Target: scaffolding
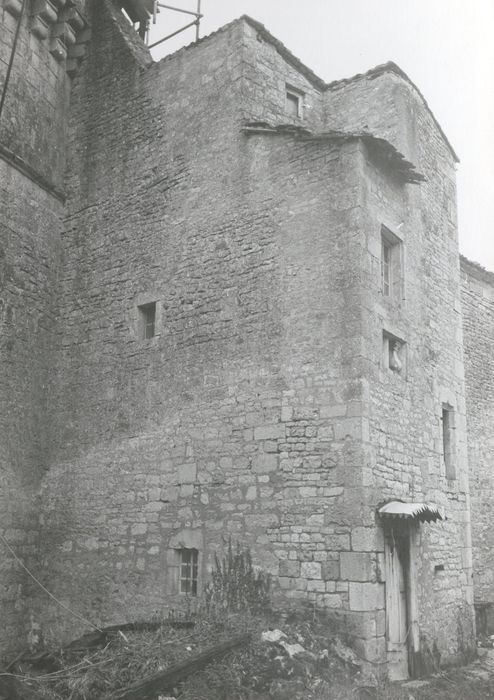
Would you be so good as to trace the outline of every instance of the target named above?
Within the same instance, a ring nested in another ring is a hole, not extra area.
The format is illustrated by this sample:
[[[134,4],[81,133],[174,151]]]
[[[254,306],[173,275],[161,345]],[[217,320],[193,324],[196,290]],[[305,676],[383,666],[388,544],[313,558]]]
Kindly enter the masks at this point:
[[[121,0],[120,5],[136,28],[142,39],[148,43],[150,21],[156,24],[158,14],[163,10],[170,12],[186,14],[195,18],[182,27],[151,44],[148,44],[148,48],[153,48],[158,45],[194,26],[195,26],[195,37],[196,41],[199,39],[201,14],[201,0],[197,0],[197,6],[196,11],[189,10],[163,3],[158,0]]]
[[[181,33],[182,32],[195,25],[196,29],[196,41],[199,41],[200,25],[200,21],[203,16],[201,13],[201,0],[197,0],[197,8],[196,12],[164,4],[156,0],[155,0],[153,14],[153,23],[156,24],[156,17],[161,8],[176,12],[194,16],[195,19],[179,29],[148,46],[150,49]]]

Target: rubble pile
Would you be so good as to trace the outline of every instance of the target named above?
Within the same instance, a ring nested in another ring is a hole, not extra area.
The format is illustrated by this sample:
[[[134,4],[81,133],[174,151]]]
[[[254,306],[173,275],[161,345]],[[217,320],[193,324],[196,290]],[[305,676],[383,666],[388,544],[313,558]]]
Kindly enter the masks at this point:
[[[0,677],[0,700],[159,700],[260,700],[264,698],[306,700],[328,697],[329,688],[343,687],[348,693],[349,684],[362,683],[361,662],[341,640],[333,638],[327,626],[299,621],[284,622],[240,615],[219,621],[202,618],[183,620],[165,620],[117,625],[88,633],[57,650],[49,649],[19,655]]]

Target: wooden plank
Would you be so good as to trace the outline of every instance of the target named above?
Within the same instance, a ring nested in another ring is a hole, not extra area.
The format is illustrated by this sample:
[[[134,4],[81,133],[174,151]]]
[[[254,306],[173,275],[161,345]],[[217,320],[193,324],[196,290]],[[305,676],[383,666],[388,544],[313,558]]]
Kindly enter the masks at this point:
[[[192,620],[171,619],[153,622],[137,622],[123,623],[102,628],[101,631],[90,632],[64,646],[63,649],[73,651],[86,649],[106,644],[110,639],[120,632],[154,631],[161,627],[171,627],[177,629],[187,629],[195,627],[195,622]]]
[[[117,692],[107,696],[105,700],[153,700],[158,693],[170,691],[181,681],[192,675],[236,648],[248,644],[251,634],[243,634],[230,639],[169,668],[134,684],[126,689]]]

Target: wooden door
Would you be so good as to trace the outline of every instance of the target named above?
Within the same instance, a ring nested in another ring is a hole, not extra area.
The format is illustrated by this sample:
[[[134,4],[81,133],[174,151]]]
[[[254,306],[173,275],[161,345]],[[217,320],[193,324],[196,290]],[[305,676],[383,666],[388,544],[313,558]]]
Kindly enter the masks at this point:
[[[409,657],[410,625],[409,604],[410,578],[410,537],[407,531],[401,532],[391,526],[386,534],[385,547],[386,587],[386,632],[388,667],[389,676],[390,680],[402,680],[409,677]]]

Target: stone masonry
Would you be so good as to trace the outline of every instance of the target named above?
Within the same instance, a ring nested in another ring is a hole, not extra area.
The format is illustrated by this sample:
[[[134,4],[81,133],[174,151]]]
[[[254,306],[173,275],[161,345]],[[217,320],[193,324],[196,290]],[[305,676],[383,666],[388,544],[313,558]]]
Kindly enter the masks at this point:
[[[462,283],[462,302],[463,314],[468,434],[468,451],[470,471],[475,600],[479,614],[481,626],[490,633],[494,633],[494,536],[492,526],[492,495],[494,487],[494,275],[462,257],[461,261]]]
[[[83,3],[51,3],[57,13],[45,37],[32,32],[38,16],[31,11],[23,20],[13,82],[0,125],[1,246],[0,251],[2,347],[0,465],[0,534],[56,598],[96,624],[109,624],[191,604],[180,590],[180,551],[198,551],[198,592],[207,579],[215,552],[223,553],[230,538],[250,547],[254,563],[273,575],[275,605],[318,609],[350,637],[364,659],[381,665],[389,659],[385,529],[377,510],[388,501],[435,503],[447,519],[412,526],[414,665],[426,668],[428,655],[438,652],[443,662],[458,659],[472,647],[474,628],[467,437],[472,474],[474,533],[488,524],[489,504],[476,490],[489,483],[489,450],[482,440],[492,422],[492,384],[481,382],[482,371],[493,373],[484,329],[492,327],[492,282],[488,274],[463,260],[461,292],[457,234],[454,152],[416,86],[391,62],[354,78],[326,85],[259,24],[246,16],[156,63],[112,0]],[[68,639],[84,628],[29,581],[10,551],[3,549],[0,587],[2,612],[1,657],[24,645],[30,624]],[[14,0],[3,0],[1,70],[4,74],[17,18]],[[479,597],[491,595],[487,547],[474,550]],[[143,337],[142,313],[150,304],[156,310],[152,335]],[[388,251],[392,285],[384,294],[383,249]],[[446,447],[446,421],[450,420],[452,436]]]

